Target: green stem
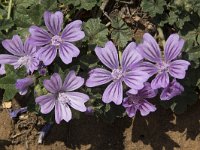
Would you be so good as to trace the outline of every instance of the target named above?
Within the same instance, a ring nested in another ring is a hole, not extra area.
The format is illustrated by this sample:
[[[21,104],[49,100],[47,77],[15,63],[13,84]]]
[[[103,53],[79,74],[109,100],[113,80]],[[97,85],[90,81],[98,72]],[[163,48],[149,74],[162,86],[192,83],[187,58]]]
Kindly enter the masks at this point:
[[[121,52],[119,45],[118,48],[118,52],[119,58],[119,62],[121,62],[122,56],[122,50]]]
[[[10,19],[12,6],[12,0],[10,0],[9,3],[8,8],[7,19]],[[6,29],[6,32],[8,32],[8,29]]]
[[[160,27],[157,28],[159,36],[162,42],[163,47],[164,49],[165,44],[165,40],[164,36],[163,31]]]

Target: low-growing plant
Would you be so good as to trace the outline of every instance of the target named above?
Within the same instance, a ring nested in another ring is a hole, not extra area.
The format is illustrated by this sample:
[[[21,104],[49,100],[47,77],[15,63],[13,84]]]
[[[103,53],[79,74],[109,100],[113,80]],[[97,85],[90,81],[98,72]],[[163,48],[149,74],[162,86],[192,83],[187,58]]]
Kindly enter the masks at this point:
[[[79,112],[93,113],[97,117],[103,118],[109,121],[113,121],[117,117],[122,117],[126,115],[133,118],[138,110],[143,117],[156,110],[156,105],[161,105],[166,108],[170,108],[177,113],[181,113],[185,111],[188,105],[194,104],[198,97],[198,88],[200,88],[200,76],[199,61],[200,55],[199,48],[199,22],[200,24],[198,5],[200,5],[198,1],[185,0],[183,4],[178,1],[162,0],[142,0],[140,4],[143,11],[148,13],[151,17],[150,21],[156,25],[157,31],[155,36],[145,32],[140,42],[136,43],[133,38],[131,26],[124,21],[122,17],[110,17],[105,12],[105,5],[110,1],[92,0],[72,0],[74,1],[57,0],[30,1],[20,0],[12,1],[0,0],[0,39],[2,43],[0,58],[1,69],[0,88],[4,89],[3,101],[11,101],[18,92],[21,95],[26,95],[30,98],[27,100],[28,110],[36,112],[38,115],[49,114],[48,119],[59,124],[63,119],[67,122],[74,118],[79,118]]]

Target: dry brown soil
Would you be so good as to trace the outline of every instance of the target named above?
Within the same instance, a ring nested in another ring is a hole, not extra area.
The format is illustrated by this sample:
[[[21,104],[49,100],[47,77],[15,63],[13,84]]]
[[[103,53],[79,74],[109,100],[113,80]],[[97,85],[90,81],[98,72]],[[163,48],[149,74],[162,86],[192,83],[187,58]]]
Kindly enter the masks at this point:
[[[37,135],[34,140],[28,143],[28,145],[21,144],[12,144],[9,139],[9,136],[12,130],[12,124],[10,119],[6,110],[0,110],[1,125],[0,126],[0,150],[25,150],[27,146],[28,146],[30,150],[73,150],[71,149],[80,150],[148,150],[159,150],[163,149],[170,150],[176,149],[187,150],[200,150],[200,103],[190,107],[187,112],[181,115],[175,116],[171,111],[160,108],[155,112],[146,117],[142,117],[137,115],[134,120],[127,118],[121,119],[117,119],[113,124],[104,123],[101,121],[97,121],[94,117],[90,116],[85,117],[80,120],[73,120],[68,124],[63,122],[59,125],[52,126],[53,127],[42,145],[37,145]]]

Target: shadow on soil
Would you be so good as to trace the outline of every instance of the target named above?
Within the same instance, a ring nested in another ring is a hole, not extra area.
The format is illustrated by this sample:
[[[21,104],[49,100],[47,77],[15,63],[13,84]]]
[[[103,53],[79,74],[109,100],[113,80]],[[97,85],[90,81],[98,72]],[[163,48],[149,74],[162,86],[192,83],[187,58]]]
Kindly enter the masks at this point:
[[[0,150],[6,150],[6,146],[12,145],[11,144],[11,142],[7,140],[0,140]]]
[[[91,145],[86,149],[93,150],[122,150],[127,146],[123,144],[125,138],[124,131],[132,125],[132,140],[133,143],[141,141],[146,145],[150,145],[155,150],[160,150],[164,148],[168,150],[172,150],[176,147],[177,149],[182,147],[172,139],[170,137],[167,133],[172,131],[179,132],[188,139],[195,140],[200,132],[200,122],[199,124],[200,116],[200,103],[195,104],[187,112],[181,115],[176,116],[170,111],[159,108],[156,113],[153,113],[146,117],[142,117],[139,115],[136,116],[132,124],[132,120],[128,118],[121,119],[117,119],[114,123],[111,124],[100,121],[97,121],[94,117],[86,116],[79,120],[72,120],[69,124],[62,122],[61,126],[55,125],[47,138],[45,143],[46,145],[51,144],[57,141],[63,141],[68,148],[75,149],[75,148],[80,149],[81,145]]]
[[[129,118],[116,120],[115,122],[111,124],[107,123],[102,123],[102,121],[99,121],[95,120],[95,118],[87,116],[80,120],[72,120],[69,124],[63,123],[58,127],[58,125],[55,125],[47,139],[45,144],[50,144],[56,140],[64,141],[66,146],[69,148],[75,149],[76,148],[80,149],[81,145],[85,145],[89,144],[91,145],[89,149],[92,150],[123,150],[124,148],[123,142],[124,138],[123,133],[127,127],[131,126],[131,121]]]
[[[198,104],[194,105],[190,108],[189,108],[187,112],[183,114],[174,116],[172,112],[158,108],[157,112],[146,117],[142,117],[138,115],[135,118],[133,122],[132,135],[132,142],[136,142],[140,140],[146,145],[149,144],[153,149],[157,150],[161,150],[164,148],[163,147],[168,150],[173,150],[175,147],[178,148],[181,146],[172,139],[167,135],[167,132],[173,131],[177,132],[175,131],[181,132],[184,136],[185,134],[187,139],[195,140],[195,139],[200,132],[200,122],[199,124],[200,116],[200,103],[196,103]]]

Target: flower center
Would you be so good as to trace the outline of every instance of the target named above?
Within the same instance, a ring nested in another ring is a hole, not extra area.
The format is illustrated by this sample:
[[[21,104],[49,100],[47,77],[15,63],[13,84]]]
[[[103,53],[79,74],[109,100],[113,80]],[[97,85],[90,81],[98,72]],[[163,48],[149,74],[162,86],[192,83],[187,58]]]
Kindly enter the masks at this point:
[[[70,99],[68,98],[66,93],[61,92],[61,93],[58,94],[58,98],[57,98],[60,103],[64,104],[68,103],[69,104],[70,103]]]
[[[52,45],[57,46],[58,46],[63,42],[61,37],[57,35],[53,36],[51,40],[52,44]]]
[[[123,73],[121,69],[113,69],[111,74],[114,79],[117,80],[123,77]]]
[[[162,62],[156,64],[160,73],[164,72],[168,72],[169,70],[169,65],[166,63],[162,61]]]
[[[29,64],[29,60],[32,59],[28,56],[24,56],[20,58],[19,58],[18,62],[17,62],[20,68],[22,66],[27,66]]]
[[[141,97],[137,95],[133,95],[129,97],[129,104],[136,104],[134,105],[140,104],[141,98]]]

